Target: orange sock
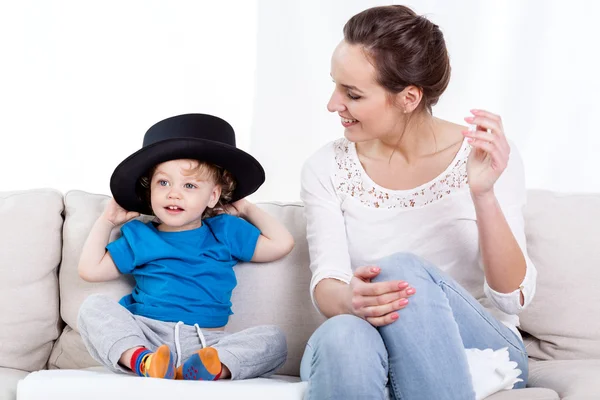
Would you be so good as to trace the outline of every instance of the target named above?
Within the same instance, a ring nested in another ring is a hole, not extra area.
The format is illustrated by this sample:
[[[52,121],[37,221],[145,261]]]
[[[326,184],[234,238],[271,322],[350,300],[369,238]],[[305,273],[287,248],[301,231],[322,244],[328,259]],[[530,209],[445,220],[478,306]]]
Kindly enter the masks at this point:
[[[168,346],[166,345],[161,345],[153,354],[146,348],[139,349],[133,354],[131,362],[132,370],[140,376],[169,379],[175,379],[175,369],[172,355]]]
[[[182,366],[177,369],[177,379],[190,380],[218,380],[222,371],[222,365],[218,356],[217,350],[211,347],[206,347],[191,356]]]

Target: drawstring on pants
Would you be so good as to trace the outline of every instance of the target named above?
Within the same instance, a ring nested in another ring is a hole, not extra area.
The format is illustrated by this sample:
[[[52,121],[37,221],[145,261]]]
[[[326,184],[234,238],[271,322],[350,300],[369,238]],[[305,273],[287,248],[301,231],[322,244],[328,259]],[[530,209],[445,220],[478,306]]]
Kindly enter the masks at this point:
[[[176,322],[174,333],[174,338],[176,350],[176,355],[177,359],[176,366],[177,367],[181,366],[182,362],[182,355],[180,341],[180,325],[183,325],[183,321]],[[201,343],[202,348],[207,347],[205,338],[198,324],[194,324],[196,331]]]

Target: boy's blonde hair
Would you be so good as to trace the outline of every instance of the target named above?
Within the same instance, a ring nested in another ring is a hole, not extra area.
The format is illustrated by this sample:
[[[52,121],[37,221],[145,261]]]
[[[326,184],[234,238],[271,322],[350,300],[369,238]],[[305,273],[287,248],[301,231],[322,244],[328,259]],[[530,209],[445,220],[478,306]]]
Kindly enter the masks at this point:
[[[215,184],[221,186],[221,194],[217,203],[213,208],[206,208],[202,216],[202,219],[213,217],[223,212],[224,206],[230,203],[236,186],[236,180],[230,172],[219,166],[211,163],[197,160],[189,160],[198,164],[195,166],[191,166],[185,170],[184,175],[190,176],[193,175],[204,178],[206,177],[211,180]],[[151,181],[157,166],[154,166],[143,176],[139,180],[137,187],[138,196],[148,204],[151,210],[151,200],[150,193]]]

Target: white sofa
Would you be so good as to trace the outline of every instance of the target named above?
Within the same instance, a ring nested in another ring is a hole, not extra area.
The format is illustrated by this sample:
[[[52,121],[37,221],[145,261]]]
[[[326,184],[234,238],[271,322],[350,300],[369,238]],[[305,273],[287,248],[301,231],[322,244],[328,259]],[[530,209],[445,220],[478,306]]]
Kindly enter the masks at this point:
[[[82,281],[77,275],[76,266],[82,246],[93,223],[103,209],[107,196],[72,191],[64,195],[50,188],[25,191],[0,193],[0,304],[4,305],[0,320],[0,400],[129,398],[134,395],[152,398],[174,398],[178,395],[217,395],[222,398],[301,399],[306,384],[298,382],[299,364],[306,341],[323,319],[312,307],[308,292],[310,276],[302,204],[261,203],[262,207],[282,220],[295,236],[296,246],[289,256],[277,262],[259,265],[245,264],[235,267],[239,283],[232,300],[234,313],[227,328],[233,331],[259,324],[277,324],[287,334],[289,353],[288,359],[275,378],[236,382],[167,382],[107,373],[90,358],[77,332],[76,319],[79,306],[88,295],[101,292],[118,299],[131,289],[131,281],[126,278],[107,283],[93,284]],[[529,254],[539,270],[538,290],[535,300],[521,316],[531,362],[529,388],[497,393],[489,398],[495,400],[600,399],[600,198],[600,194],[568,195],[531,190],[525,212]]]

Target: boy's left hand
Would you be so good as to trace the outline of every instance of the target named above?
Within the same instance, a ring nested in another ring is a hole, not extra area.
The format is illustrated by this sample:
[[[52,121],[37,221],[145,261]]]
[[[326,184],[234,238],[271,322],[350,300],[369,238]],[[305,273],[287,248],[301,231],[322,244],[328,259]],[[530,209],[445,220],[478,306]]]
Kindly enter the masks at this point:
[[[224,211],[227,213],[231,215],[241,217],[239,218],[244,218],[246,214],[246,210],[249,205],[251,205],[251,203],[245,199],[241,199],[237,201],[226,205],[225,204]]]

